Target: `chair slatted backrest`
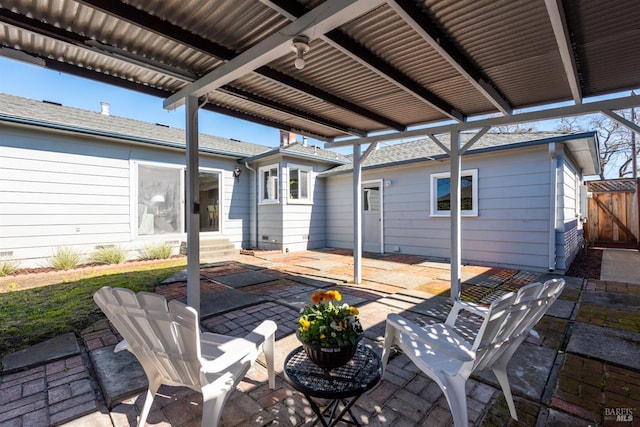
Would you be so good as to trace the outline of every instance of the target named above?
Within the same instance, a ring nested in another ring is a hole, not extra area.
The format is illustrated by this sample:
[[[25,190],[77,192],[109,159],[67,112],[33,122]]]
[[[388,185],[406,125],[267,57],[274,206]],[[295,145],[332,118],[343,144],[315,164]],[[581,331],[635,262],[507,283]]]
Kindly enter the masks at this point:
[[[102,310],[127,342],[130,350],[139,360],[143,368],[153,366],[157,372],[146,374],[163,376],[163,383],[190,386],[199,386],[201,369],[199,328],[197,312],[192,308],[175,300],[168,303],[162,295],[144,292],[135,293],[127,289],[104,287],[95,294],[94,299]]]
[[[564,280],[555,279],[542,283],[533,283],[522,288],[516,293],[508,293],[490,306],[488,316],[484,319],[474,343],[476,354],[473,370],[481,370],[492,366],[497,359],[513,345],[519,345],[533,327],[542,317],[552,303],[556,300],[564,286]]]

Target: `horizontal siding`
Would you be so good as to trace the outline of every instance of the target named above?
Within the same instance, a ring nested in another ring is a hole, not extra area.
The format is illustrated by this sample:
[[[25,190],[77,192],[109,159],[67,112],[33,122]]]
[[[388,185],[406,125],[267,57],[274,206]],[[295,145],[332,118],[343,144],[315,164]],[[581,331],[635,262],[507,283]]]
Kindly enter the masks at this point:
[[[74,225],[77,227],[88,225],[123,224],[128,224],[129,220],[129,215],[111,215],[97,214],[95,213],[88,215],[77,214],[57,215],[33,215],[29,214],[15,215],[3,215],[0,224],[5,227],[10,228],[14,226],[24,226],[29,227],[43,225],[51,226],[62,225]],[[30,230],[25,230],[22,235],[28,235]]]
[[[109,235],[119,234],[122,243],[128,241],[129,228],[125,227],[120,224],[100,224],[85,227],[67,226],[62,225],[52,226],[33,226],[34,230],[30,235],[22,235],[14,232],[10,228],[3,236],[2,249],[32,248],[44,245],[42,236],[46,233],[47,239],[47,245],[58,245],[62,244],[66,245],[79,244],[100,244]],[[96,239],[95,235],[101,235],[100,239]],[[119,241],[117,239],[108,241]]]
[[[117,183],[112,183],[109,177],[101,177],[101,182],[93,184],[58,183],[54,183],[45,181],[24,181],[4,180],[0,181],[0,191],[8,192],[14,190],[22,193],[51,194],[61,195],[66,194],[78,196],[77,203],[83,202],[80,198],[86,195],[107,195],[111,196],[116,195],[128,195],[129,191],[128,178],[125,186],[118,186]]]
[[[55,182],[73,182],[74,178],[80,179],[81,177],[99,182],[100,178],[106,176],[116,178],[119,176],[123,179],[128,179],[128,168],[122,168],[122,161],[107,161],[97,164],[93,161],[88,160],[88,156],[79,156],[74,159],[74,162],[70,162],[68,158],[61,160],[59,152],[54,158],[48,160],[42,159],[35,160],[9,156],[7,150],[1,150],[6,152],[7,156],[1,157],[0,166],[7,177],[12,176],[11,171],[21,171],[28,170],[31,174],[30,178],[37,180]],[[22,155],[30,155],[37,152],[41,157],[43,153],[32,150],[22,150]],[[55,163],[55,170],[51,169],[51,163]]]
[[[0,129],[3,145],[0,151],[0,166],[3,171],[0,183],[0,194],[2,205],[0,219],[1,249],[14,252],[17,257],[34,258],[50,255],[56,246],[72,246],[79,250],[90,250],[101,244],[121,243],[126,244],[131,241],[130,188],[130,176],[129,149],[117,144],[101,144],[94,140],[83,141],[70,136],[57,134],[31,133],[15,129]]]
[[[546,147],[532,147],[523,149],[462,157],[462,169],[478,169],[479,217],[462,217],[462,257],[466,262],[519,267],[545,271],[548,263],[550,160]],[[446,259],[450,258],[450,217],[430,217],[430,174],[450,171],[448,162],[430,162],[421,164],[377,169],[373,171],[363,171],[363,181],[377,179],[391,180],[391,186],[384,188],[384,229],[385,252],[393,252],[398,246],[401,252]],[[327,210],[327,246],[349,248],[353,247],[351,174],[327,177],[327,193],[332,198]]]
[[[26,211],[33,215],[67,215],[71,214],[78,215],[88,215],[95,214],[94,206],[88,205],[74,206],[72,212],[65,203],[52,204],[34,203],[23,203],[19,205],[16,203],[4,203],[2,207],[2,216],[9,215],[21,215]],[[103,203],[100,208],[100,214],[105,215],[129,215],[129,205],[124,203],[116,204]],[[5,222],[0,216],[0,225]],[[0,193],[1,198],[3,193]]]
[[[74,205],[74,208],[82,209],[83,207],[78,204],[78,195],[68,194],[25,193],[17,191],[7,192],[0,192],[0,200],[3,206],[2,212],[4,212],[4,207],[13,204],[21,205],[22,204],[29,206],[35,204],[39,204],[43,206],[50,206],[57,205],[61,206],[68,205]],[[95,206],[122,205],[129,205],[129,194],[120,196],[106,195],[90,195],[82,195],[82,205],[86,208],[94,210]]]
[[[132,162],[184,167],[185,158],[182,152],[94,139],[80,139],[72,135],[52,134],[16,128],[0,128],[0,170],[0,236],[0,249],[13,253],[13,258],[19,260],[22,266],[46,265],[45,259],[51,256],[55,248],[68,245],[83,253],[90,253],[98,246],[112,243],[130,251],[155,242],[170,242],[176,246],[187,237],[183,233],[135,237],[131,229],[135,220],[132,210],[135,206],[135,183],[131,182]],[[235,180],[231,172],[237,164],[233,159],[208,156],[201,156],[200,168],[222,172],[221,205],[221,221],[222,233],[203,233],[203,236],[224,234],[237,248],[249,239],[249,172]]]
[[[581,182],[580,175],[565,154],[559,160],[561,171],[558,186],[559,190],[558,219],[556,226],[556,270],[562,274],[566,271],[576,256],[583,244],[583,223],[578,219],[579,209],[579,186]]]

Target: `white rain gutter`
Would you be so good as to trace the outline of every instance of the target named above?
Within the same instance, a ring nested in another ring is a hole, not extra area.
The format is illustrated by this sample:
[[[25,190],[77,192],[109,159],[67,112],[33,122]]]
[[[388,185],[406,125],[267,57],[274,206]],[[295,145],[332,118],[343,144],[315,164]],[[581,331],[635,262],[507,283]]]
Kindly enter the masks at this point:
[[[250,223],[250,234],[252,237],[252,241],[249,242],[253,248],[257,248],[258,242],[258,193],[258,180],[257,171],[249,165],[245,160],[244,165],[248,170],[252,171],[253,178],[253,184],[254,188],[252,190],[251,185],[249,190],[252,195],[252,201],[250,211],[250,216],[252,220]]]

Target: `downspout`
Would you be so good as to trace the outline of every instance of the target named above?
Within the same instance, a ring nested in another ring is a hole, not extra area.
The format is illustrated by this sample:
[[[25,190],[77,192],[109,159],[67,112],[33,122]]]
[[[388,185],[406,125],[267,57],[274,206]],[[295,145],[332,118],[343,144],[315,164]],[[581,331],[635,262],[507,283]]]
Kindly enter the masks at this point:
[[[549,144],[550,166],[550,176],[549,215],[550,220],[549,227],[548,268],[550,272],[555,271],[556,265],[556,235],[557,213],[557,183],[558,185],[557,170],[558,162],[555,143]]]
[[[250,236],[252,236],[250,242],[252,248],[258,248],[258,217],[257,213],[258,209],[258,201],[257,190],[258,186],[257,179],[258,179],[256,169],[250,167],[247,161],[245,161],[244,165],[248,170],[252,171],[254,178],[253,190],[250,185],[249,191],[252,193],[252,201],[250,209],[251,224],[250,225]]]

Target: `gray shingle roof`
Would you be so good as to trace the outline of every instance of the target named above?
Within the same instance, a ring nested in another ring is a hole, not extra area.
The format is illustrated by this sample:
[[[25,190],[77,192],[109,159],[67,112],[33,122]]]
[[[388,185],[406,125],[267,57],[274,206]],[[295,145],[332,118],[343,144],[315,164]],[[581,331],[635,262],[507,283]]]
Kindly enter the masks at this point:
[[[185,130],[111,115],[104,115],[96,112],[39,101],[24,98],[0,93],[0,119],[4,116],[24,119],[28,123],[44,126],[50,125],[59,128],[67,128],[81,132],[88,131],[114,137],[121,137],[128,140],[138,140],[142,142],[179,145],[184,147],[185,141]],[[266,146],[208,135],[200,134],[199,144],[201,149],[211,152],[239,157],[253,156],[271,150]]]
[[[106,115],[96,112],[0,93],[0,120],[11,118],[20,118],[26,123],[86,132],[142,142],[166,145],[185,146],[185,130],[112,115]],[[336,164],[343,164],[350,161],[339,153],[312,146],[311,147],[296,143],[283,147],[270,148],[266,146],[204,134],[200,134],[199,142],[200,150],[242,158],[257,158],[274,154],[285,154],[323,160]]]
[[[62,129],[145,143],[174,146],[184,146],[185,136],[184,130],[151,123],[64,106],[0,93],[0,121],[19,121],[26,124]],[[276,148],[219,137],[201,134],[199,142],[201,151],[240,158],[250,161],[273,155],[289,155],[297,157],[324,161],[338,166],[321,174],[325,175],[352,171],[351,157],[336,152],[298,143]],[[382,144],[371,153],[363,163],[363,168],[370,168],[422,161],[431,158],[441,158],[446,157],[440,148],[427,138],[388,146]],[[467,152],[471,153],[484,150],[512,148],[523,145],[536,144],[544,144],[560,140],[573,138],[572,134],[556,132],[530,132],[526,133],[487,133]],[[462,133],[461,138],[463,144],[470,140],[474,134]],[[445,146],[449,146],[449,134],[438,137]]]
[[[362,164],[363,169],[388,166],[399,164],[423,161],[432,158],[438,159],[448,157],[431,139],[420,139],[413,141],[391,145],[380,144],[365,160]],[[541,144],[547,144],[559,138],[570,138],[572,134],[557,132],[528,132],[524,133],[487,133],[469,149],[468,153],[492,149],[498,149],[515,148],[522,145]],[[352,171],[352,163],[340,166],[323,173],[325,175]],[[463,147],[476,133],[461,133],[461,143]],[[438,135],[438,140],[446,146],[449,146],[449,135]]]

